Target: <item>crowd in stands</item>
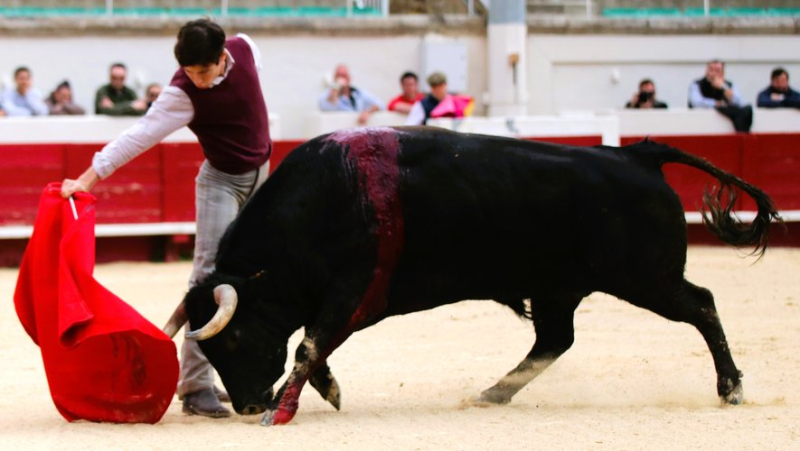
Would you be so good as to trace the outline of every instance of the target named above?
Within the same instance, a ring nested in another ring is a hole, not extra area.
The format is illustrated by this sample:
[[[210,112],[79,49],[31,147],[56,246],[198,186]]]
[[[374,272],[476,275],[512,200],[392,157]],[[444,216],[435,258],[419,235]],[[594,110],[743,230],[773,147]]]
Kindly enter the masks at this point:
[[[430,93],[420,92],[418,76],[413,72],[404,72],[400,78],[400,93],[387,103],[366,91],[353,85],[348,67],[341,63],[334,70],[332,80],[318,100],[319,109],[325,112],[342,111],[359,113],[358,124],[363,125],[368,123],[370,115],[378,111],[387,110],[407,115],[406,125],[425,125],[430,118],[445,117],[461,117],[470,115],[474,101],[471,97],[448,92],[446,76],[440,72],[431,73],[426,79],[430,88]],[[70,82],[64,79],[46,98],[34,87],[31,69],[21,66],[14,71],[14,85],[0,94],[0,116],[83,115],[86,110],[73,102]],[[744,101],[736,85],[725,77],[725,64],[718,59],[707,62],[705,76],[690,83],[688,95],[688,108],[712,108],[729,117],[738,131],[748,131],[752,122],[752,107]],[[113,63],[109,70],[109,82],[96,91],[94,110],[95,114],[115,116],[139,116],[144,115],[163,89],[157,82],[146,86],[144,98],[139,99],[134,90],[126,85],[127,69],[123,63]],[[763,108],[800,108],[800,93],[789,86],[789,73],[779,66],[772,71],[769,85],[757,95],[756,106]],[[669,106],[657,97],[655,81],[648,78],[640,81],[638,89],[624,107],[633,109],[665,109]]]
[[[0,116],[23,117],[55,115],[86,115],[85,109],[73,102],[72,89],[68,80],[61,81],[46,98],[33,85],[32,71],[27,67],[21,66],[14,71],[14,86],[8,88],[0,94]],[[95,114],[117,116],[139,116],[144,114],[163,89],[161,85],[156,83],[149,85],[146,90],[144,99],[139,99],[135,91],[125,85],[127,70],[123,63],[115,63],[110,67],[108,84],[98,88],[95,98]]]
[[[688,102],[689,108],[698,108],[715,109],[730,119],[737,131],[748,132],[752,124],[752,105],[746,104],[736,86],[729,80],[725,79],[725,62],[718,60],[712,60],[707,63],[705,75],[701,78],[692,82],[689,87]],[[789,74],[785,69],[778,67],[772,71],[769,86],[757,95],[757,106],[763,108],[800,108],[800,94],[789,87]],[[668,108],[667,104],[656,99],[655,83],[649,79],[643,79],[639,85],[639,89],[633,96],[632,100],[626,103],[625,108],[643,109]]]
[[[474,104],[473,98],[467,96],[448,93],[446,76],[440,72],[431,73],[426,80],[432,91],[427,96],[420,92],[418,76],[412,72],[404,72],[400,78],[401,93],[389,101],[387,108],[383,102],[367,92],[357,88],[351,84],[349,70],[345,65],[339,64],[333,73],[333,80],[320,97],[318,103],[321,111],[342,111],[359,113],[358,121],[360,125],[366,124],[370,114],[386,109],[407,115],[406,125],[424,125],[429,118],[446,117],[461,117],[470,115]]]
[[[371,113],[386,109],[407,115],[406,125],[425,125],[429,119],[439,117],[461,117],[470,115],[474,101],[470,97],[448,93],[446,76],[438,71],[430,74],[427,79],[431,93],[423,94],[419,89],[419,79],[414,72],[404,72],[400,78],[401,93],[389,101],[387,108],[383,102],[367,92],[352,85],[349,71],[346,65],[338,65],[334,72],[333,80],[319,98],[320,111],[346,111],[359,113],[358,124],[366,124]],[[705,75],[689,85],[688,108],[712,108],[731,119],[736,131],[748,132],[752,124],[752,106],[745,103],[736,86],[730,81],[725,79],[725,64],[718,59],[707,62]],[[789,87],[789,74],[784,68],[777,68],[771,73],[771,84],[758,95],[757,106],[763,108],[800,107],[800,94]],[[657,98],[655,82],[650,78],[640,81],[638,89],[624,107],[635,109],[667,109],[668,105]]]

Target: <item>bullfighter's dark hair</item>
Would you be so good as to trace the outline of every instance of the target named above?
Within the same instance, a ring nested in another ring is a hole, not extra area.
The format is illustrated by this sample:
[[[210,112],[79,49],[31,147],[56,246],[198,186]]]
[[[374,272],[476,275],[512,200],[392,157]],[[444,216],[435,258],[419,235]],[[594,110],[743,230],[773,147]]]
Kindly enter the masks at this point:
[[[174,48],[175,57],[181,67],[200,65],[217,64],[223,52],[226,36],[224,30],[217,24],[206,18],[189,21],[180,29],[177,38],[177,42]]]
[[[406,72],[405,72],[401,75],[400,80],[401,82],[407,78],[412,78],[417,81],[418,81],[418,77],[414,72],[408,71]]]
[[[787,79],[789,78],[789,74],[788,73],[785,69],[781,67],[776,67],[771,73],[771,80],[773,80],[778,77],[786,73]]]

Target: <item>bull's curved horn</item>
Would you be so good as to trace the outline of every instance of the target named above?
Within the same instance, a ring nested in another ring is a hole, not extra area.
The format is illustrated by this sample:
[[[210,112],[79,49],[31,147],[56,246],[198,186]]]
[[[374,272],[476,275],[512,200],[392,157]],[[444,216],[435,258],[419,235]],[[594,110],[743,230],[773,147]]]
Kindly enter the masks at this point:
[[[182,301],[178,306],[162,330],[167,335],[172,339],[188,320],[188,318],[185,307],[185,303]]]
[[[185,339],[196,340],[204,340],[212,337],[221,331],[228,323],[234,314],[238,301],[238,296],[234,288],[231,285],[223,284],[218,286],[214,290],[214,294],[215,300],[218,305],[217,311],[210,321],[206,325],[199,329],[194,331],[187,331],[185,335]]]

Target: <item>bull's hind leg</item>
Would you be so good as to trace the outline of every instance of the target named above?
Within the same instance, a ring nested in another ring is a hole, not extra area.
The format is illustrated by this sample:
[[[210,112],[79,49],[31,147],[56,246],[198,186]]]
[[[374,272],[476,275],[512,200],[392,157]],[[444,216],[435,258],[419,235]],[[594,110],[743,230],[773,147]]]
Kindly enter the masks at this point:
[[[574,312],[583,297],[575,297],[568,299],[552,299],[532,301],[531,309],[536,335],[536,340],[532,349],[522,362],[492,387],[482,392],[478,400],[484,402],[503,404],[510,402],[513,396],[548,367],[562,354],[572,346],[574,339],[574,326],[573,322]]]
[[[670,320],[688,323],[694,325],[702,335],[712,355],[717,375],[717,391],[723,402],[736,405],[741,403],[743,399],[743,391],[741,381],[742,374],[736,367],[731,355],[728,344],[715,305],[713,296],[709,290],[694,285],[683,279],[674,291],[661,291],[657,296],[645,302],[630,301],[636,305],[650,310]]]

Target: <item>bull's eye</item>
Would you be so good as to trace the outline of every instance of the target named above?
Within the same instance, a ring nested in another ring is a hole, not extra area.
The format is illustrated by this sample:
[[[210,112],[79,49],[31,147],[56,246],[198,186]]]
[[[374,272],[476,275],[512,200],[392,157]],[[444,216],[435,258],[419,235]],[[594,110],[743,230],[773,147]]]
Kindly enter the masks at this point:
[[[226,348],[229,350],[234,350],[238,345],[241,334],[240,330],[235,330],[230,333],[226,339]]]

